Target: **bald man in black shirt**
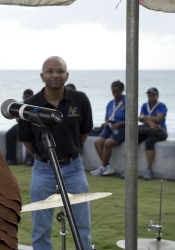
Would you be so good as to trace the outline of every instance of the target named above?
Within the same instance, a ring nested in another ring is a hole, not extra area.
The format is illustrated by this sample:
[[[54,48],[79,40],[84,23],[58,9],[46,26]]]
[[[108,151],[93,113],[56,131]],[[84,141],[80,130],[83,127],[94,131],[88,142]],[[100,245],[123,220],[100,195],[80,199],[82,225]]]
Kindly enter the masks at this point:
[[[92,121],[92,113],[90,103],[87,97],[83,92],[75,91],[65,88],[64,85],[68,78],[67,66],[65,62],[62,58],[55,56],[49,58],[44,62],[41,75],[40,75],[43,82],[45,83],[45,87],[38,93],[25,102],[27,104],[53,109],[58,109],[63,115],[63,122],[58,126],[52,126],[51,130],[56,146],[55,150],[60,166],[61,172],[63,177],[67,192],[73,194],[84,193],[88,193],[88,185],[80,153],[89,132],[91,132],[93,126]],[[19,120],[18,131],[19,140],[22,141],[28,150],[35,158],[32,174],[31,193],[31,201],[34,202],[45,199],[54,194],[56,187],[56,182],[54,173],[50,161],[48,153],[44,149],[42,141],[42,134],[39,128],[27,121]],[[52,248],[50,236],[52,225],[53,209],[46,209],[32,212],[32,221],[33,225],[32,240],[34,250],[51,250]],[[80,235],[84,249],[85,250],[91,250],[90,217],[90,206],[89,202],[73,205],[72,207],[75,219]]]

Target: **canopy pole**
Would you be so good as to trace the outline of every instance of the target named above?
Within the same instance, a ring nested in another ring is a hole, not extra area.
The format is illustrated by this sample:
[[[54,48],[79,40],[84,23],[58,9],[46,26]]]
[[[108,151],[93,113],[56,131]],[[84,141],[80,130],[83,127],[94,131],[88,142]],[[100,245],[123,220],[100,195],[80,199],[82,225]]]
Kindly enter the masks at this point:
[[[126,45],[126,109],[125,142],[125,154],[126,158],[125,179],[125,250],[137,250],[137,182],[138,176],[137,172],[138,156],[138,47],[139,19],[139,0],[127,0],[127,25],[126,32],[127,30]]]

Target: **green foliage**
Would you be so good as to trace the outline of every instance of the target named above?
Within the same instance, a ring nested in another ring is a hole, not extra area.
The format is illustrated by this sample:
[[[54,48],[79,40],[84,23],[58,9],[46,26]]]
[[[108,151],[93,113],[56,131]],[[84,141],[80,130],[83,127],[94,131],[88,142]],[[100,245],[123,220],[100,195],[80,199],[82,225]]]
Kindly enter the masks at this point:
[[[90,192],[112,192],[113,195],[100,199],[91,202],[92,212],[91,216],[92,226],[92,238],[93,244],[95,244],[98,250],[106,249],[109,250],[122,249],[116,246],[116,242],[125,238],[125,181],[116,175],[109,177],[94,177],[90,175],[88,171],[86,171],[87,177],[89,184]],[[156,235],[156,230],[154,229],[150,232],[148,232],[147,227],[149,220],[153,220],[153,224],[159,224],[160,191],[160,180],[156,179],[149,181],[145,181],[141,179],[138,179],[138,238],[150,238],[154,239]],[[174,240],[175,236],[174,224],[175,190],[174,188],[175,182],[165,180],[163,183],[162,212],[162,221],[163,229],[162,227],[163,239]],[[32,168],[21,165],[19,166],[14,166],[10,167],[13,173],[18,180],[21,191],[23,205],[30,203],[30,184]],[[31,217],[30,212],[21,213],[22,218],[20,223],[18,236],[20,245],[21,244],[31,245]],[[61,225],[57,222],[56,217],[57,213],[61,210],[57,208],[54,215],[52,236],[53,250],[61,250],[61,237],[59,233]],[[66,237],[67,249],[74,250],[74,245],[70,229],[67,220],[66,223],[66,228],[68,232]]]

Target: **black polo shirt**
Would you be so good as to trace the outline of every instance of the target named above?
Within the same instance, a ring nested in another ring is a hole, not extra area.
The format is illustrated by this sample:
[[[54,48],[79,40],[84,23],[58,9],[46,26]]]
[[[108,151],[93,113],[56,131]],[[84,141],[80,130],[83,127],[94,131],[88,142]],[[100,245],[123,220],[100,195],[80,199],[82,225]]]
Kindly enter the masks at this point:
[[[62,100],[61,100],[57,109],[63,114],[63,120],[61,124],[56,126],[51,126],[50,129],[57,147],[55,149],[58,160],[63,159],[66,157],[73,157],[77,155],[81,152],[83,144],[81,140],[80,134],[86,134],[92,131],[93,124],[92,121],[92,115],[91,106],[89,100],[86,95],[82,92],[78,91],[74,91],[69,89],[64,88],[64,96]],[[42,134],[40,128],[37,126],[32,124],[31,122],[19,119],[18,128],[18,135],[19,141],[32,141],[32,149],[33,153],[39,156],[44,159],[49,159],[48,151],[45,151],[42,140]],[[53,105],[47,102],[44,97],[44,87],[41,91],[36,94],[25,101],[25,104],[28,104],[36,106],[43,107],[51,109],[56,109]]]

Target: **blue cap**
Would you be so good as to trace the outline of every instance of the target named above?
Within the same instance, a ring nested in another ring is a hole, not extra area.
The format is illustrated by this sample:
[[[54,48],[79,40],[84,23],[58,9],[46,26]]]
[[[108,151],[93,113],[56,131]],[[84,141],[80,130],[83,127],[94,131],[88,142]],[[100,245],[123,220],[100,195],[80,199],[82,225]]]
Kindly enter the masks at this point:
[[[152,93],[156,95],[159,95],[159,93],[157,89],[158,88],[153,88],[155,87],[148,89],[149,90],[145,93]]]

